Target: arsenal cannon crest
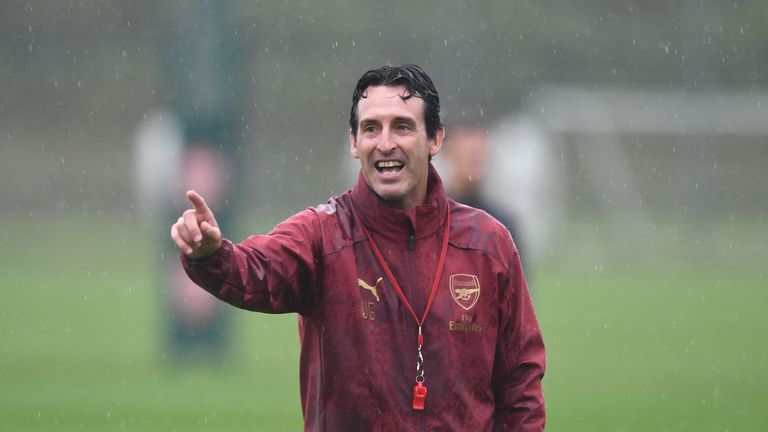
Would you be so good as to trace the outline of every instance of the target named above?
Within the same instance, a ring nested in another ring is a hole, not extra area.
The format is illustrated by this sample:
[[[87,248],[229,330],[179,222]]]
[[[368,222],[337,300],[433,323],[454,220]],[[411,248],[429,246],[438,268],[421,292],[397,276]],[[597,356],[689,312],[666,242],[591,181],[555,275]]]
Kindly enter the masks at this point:
[[[480,293],[480,286],[478,278],[476,275],[463,274],[455,274],[450,276],[449,281],[449,286],[452,297],[457,304],[466,310],[470,310],[476,304],[479,299]]]

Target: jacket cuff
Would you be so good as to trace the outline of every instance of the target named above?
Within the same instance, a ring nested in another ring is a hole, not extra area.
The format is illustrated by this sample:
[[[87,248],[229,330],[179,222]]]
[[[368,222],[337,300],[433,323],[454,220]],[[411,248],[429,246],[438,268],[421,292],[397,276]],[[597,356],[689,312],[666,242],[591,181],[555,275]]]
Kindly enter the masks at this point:
[[[193,273],[202,270],[208,270],[214,268],[223,269],[222,263],[223,264],[227,262],[232,253],[233,245],[231,241],[225,238],[222,238],[222,243],[219,249],[211,255],[195,259],[189,257],[180,252],[180,255],[182,263],[185,269]]]

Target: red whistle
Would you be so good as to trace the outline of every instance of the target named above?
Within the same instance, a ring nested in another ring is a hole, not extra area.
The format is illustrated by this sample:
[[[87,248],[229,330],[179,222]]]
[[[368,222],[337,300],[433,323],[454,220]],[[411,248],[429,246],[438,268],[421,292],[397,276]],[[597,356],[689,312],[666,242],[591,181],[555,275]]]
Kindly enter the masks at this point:
[[[427,388],[420,382],[414,386],[413,395],[413,410],[424,410],[425,405],[425,401],[427,393]]]

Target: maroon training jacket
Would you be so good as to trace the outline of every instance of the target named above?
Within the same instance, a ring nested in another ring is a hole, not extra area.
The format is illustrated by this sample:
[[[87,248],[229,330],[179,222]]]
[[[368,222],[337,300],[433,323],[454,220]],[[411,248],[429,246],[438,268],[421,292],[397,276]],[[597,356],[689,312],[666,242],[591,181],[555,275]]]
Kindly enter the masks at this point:
[[[181,259],[190,278],[217,297],[239,308],[270,313],[298,312],[301,338],[300,389],[306,431],[474,431],[544,430],[545,416],[541,382],[545,369],[545,349],[515,245],[506,229],[486,213],[448,200],[437,172],[430,166],[427,203],[404,212],[388,207],[372,192],[361,176],[353,189],[314,208],[306,209],[278,225],[267,236],[252,236],[236,246],[226,239],[217,253],[199,260]],[[369,244],[361,223],[366,226],[419,319],[425,311],[440,252],[445,216],[450,208],[451,220],[447,258],[434,303],[424,325],[424,365],[427,394],[425,411],[415,411],[412,407],[416,371],[417,323],[398,297]]]

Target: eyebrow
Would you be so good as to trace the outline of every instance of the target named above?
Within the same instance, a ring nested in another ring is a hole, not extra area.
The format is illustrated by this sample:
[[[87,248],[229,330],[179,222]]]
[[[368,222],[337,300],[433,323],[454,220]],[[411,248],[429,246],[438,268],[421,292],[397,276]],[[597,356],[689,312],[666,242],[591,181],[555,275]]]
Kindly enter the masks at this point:
[[[402,122],[416,125],[416,121],[414,118],[410,117],[408,117],[396,116],[393,120],[393,122],[397,123],[398,122]]]
[[[404,123],[415,124],[418,122],[414,118],[410,117],[400,116],[396,116],[392,118],[392,123]],[[381,123],[377,118],[362,118],[359,122],[360,125],[372,123]]]

